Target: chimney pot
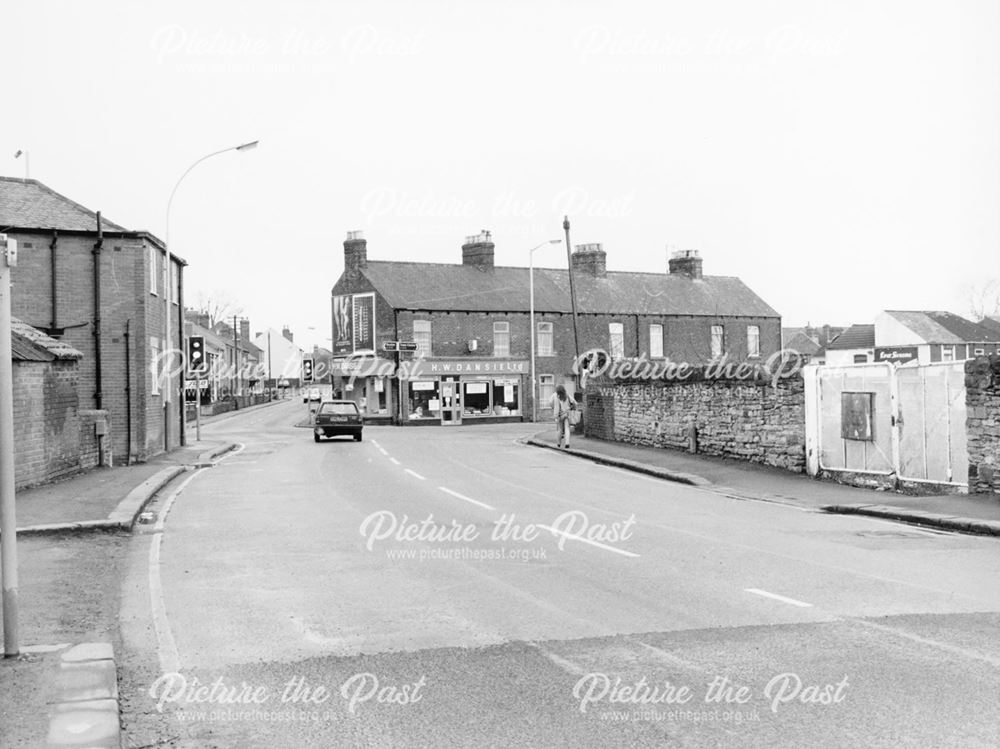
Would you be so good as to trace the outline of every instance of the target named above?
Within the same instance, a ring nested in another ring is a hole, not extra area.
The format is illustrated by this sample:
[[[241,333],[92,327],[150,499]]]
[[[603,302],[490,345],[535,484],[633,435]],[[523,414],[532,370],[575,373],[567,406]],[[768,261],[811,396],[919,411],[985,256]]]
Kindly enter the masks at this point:
[[[681,250],[673,252],[668,262],[668,270],[670,275],[682,275],[694,280],[703,278],[702,269],[702,258],[697,250]]]

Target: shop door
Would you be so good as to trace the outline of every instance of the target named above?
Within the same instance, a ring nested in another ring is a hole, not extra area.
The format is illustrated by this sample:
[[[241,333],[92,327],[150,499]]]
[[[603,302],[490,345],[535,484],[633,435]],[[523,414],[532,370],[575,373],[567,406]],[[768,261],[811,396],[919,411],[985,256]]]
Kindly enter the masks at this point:
[[[441,416],[443,425],[457,425],[461,424],[462,412],[460,390],[460,385],[457,379],[452,377],[448,377],[441,380]]]

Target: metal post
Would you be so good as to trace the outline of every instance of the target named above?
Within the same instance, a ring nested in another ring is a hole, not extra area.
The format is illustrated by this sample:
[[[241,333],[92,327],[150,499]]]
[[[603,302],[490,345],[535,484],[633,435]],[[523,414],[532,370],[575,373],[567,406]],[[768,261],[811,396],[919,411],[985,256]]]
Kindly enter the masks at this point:
[[[532,422],[537,422],[537,408],[536,359],[534,295],[533,276],[533,249],[529,253],[529,326],[531,361],[530,371],[531,381],[532,415]]]
[[[577,364],[577,378],[574,388],[574,392],[579,382],[579,360],[580,352],[577,317],[577,307],[575,289],[571,246],[570,241],[570,224],[568,216],[564,216],[563,226],[565,234],[565,239],[568,263],[568,268],[574,336],[574,360]]]
[[[5,658],[19,655],[18,623],[18,572],[15,501],[13,413],[13,369],[12,362],[10,270],[7,240],[5,236],[0,241],[0,563],[2,570],[4,649]]]
[[[201,439],[200,424],[201,426],[200,415],[201,410],[200,405],[200,370],[196,374],[196,441],[200,441]]]

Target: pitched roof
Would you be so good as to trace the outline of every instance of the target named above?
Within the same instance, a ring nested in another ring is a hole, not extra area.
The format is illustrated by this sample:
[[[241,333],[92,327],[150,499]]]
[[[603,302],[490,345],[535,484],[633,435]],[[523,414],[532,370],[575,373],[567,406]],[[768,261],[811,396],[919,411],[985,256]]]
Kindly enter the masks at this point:
[[[12,356],[13,360],[43,362],[57,360],[77,360],[83,358],[83,354],[70,346],[45,334],[41,331],[16,318],[12,318],[11,327],[12,349]]]
[[[982,319],[979,324],[996,335],[1000,334],[1000,317],[988,316]]]
[[[709,315],[779,317],[778,313],[753,292],[738,277],[708,276],[698,280],[667,274],[609,271],[603,279],[581,271],[573,273],[579,312],[592,313],[662,315]],[[394,308],[455,311],[499,311],[524,312],[530,309],[528,268],[499,266],[489,270],[472,265],[408,262],[368,261],[363,273]],[[536,268],[534,274],[535,309],[544,312],[571,312],[568,270]]]
[[[817,355],[823,348],[803,332],[797,332],[789,336],[784,333],[786,329],[782,329],[783,333],[783,348],[795,351],[801,354],[812,355]]]
[[[900,311],[886,310],[886,313],[918,335],[927,343],[942,343],[947,344],[973,342],[995,342],[999,334],[987,326],[973,322],[953,313],[940,311]]]
[[[97,231],[97,214],[60,194],[36,180],[0,177],[0,228],[43,229],[55,229],[69,231]],[[102,217],[101,222],[104,231],[115,232],[127,232],[125,228]]]
[[[875,328],[874,324],[853,324],[826,346],[826,350],[865,349],[870,349],[875,347]]]

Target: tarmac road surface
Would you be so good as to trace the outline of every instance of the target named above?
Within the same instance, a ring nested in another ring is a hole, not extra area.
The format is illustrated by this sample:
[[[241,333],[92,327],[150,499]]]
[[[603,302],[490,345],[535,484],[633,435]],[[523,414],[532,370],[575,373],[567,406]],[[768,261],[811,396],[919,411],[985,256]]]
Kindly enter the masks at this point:
[[[121,698],[128,746],[414,746],[597,747],[620,746],[1000,746],[1000,547],[997,540],[929,531],[869,518],[828,515],[777,504],[741,501],[519,444],[517,438],[537,430],[531,424],[420,428],[366,427],[364,442],[341,439],[315,444],[309,430],[294,427],[305,407],[296,401],[205,426],[206,437],[231,439],[243,445],[214,467],[192,474],[181,492],[158,503],[162,522],[134,536],[122,596]]]

